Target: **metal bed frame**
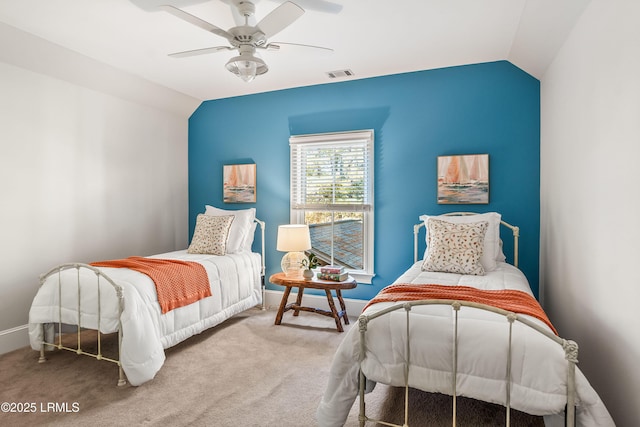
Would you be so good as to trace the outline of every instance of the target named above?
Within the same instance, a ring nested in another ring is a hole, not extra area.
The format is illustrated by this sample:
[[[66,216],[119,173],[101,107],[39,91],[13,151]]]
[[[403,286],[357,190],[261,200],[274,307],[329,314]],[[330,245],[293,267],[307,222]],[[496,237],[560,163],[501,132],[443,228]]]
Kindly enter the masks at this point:
[[[122,386],[126,385],[126,379],[120,359],[122,340],[122,327],[121,318],[125,302],[122,287],[96,267],[82,263],[70,263],[59,265],[40,277],[40,286],[42,286],[47,278],[53,275],[58,274],[58,295],[59,299],[58,316],[59,320],[57,324],[47,323],[42,324],[43,340],[41,344],[38,363],[46,362],[45,352],[47,348],[71,351],[79,355],[84,355],[114,363],[118,366],[119,379],[117,385]],[[81,316],[80,270],[87,269],[92,271],[96,274],[97,304],[97,311],[98,317],[96,342],[97,346],[96,354],[82,349],[81,331],[88,328],[82,328]],[[102,316],[101,311],[101,300],[100,283],[103,279],[114,288],[118,301],[118,339],[117,358],[110,358],[102,355],[102,334],[100,330]],[[77,312],[78,323],[76,327],[77,347],[69,347],[63,344],[63,325],[68,325],[62,323],[62,288],[60,275],[64,270],[75,269],[77,273],[77,291],[78,295]],[[265,311],[265,225],[264,221],[254,218],[255,222],[260,226],[261,236],[261,282],[262,300],[261,309]],[[54,331],[52,342],[47,342],[47,325],[57,325],[57,331]]]
[[[566,426],[575,426],[575,407],[576,399],[575,368],[578,361],[578,345],[573,341],[563,339],[526,318],[522,317],[515,313],[483,304],[471,302],[451,300],[421,300],[396,304],[371,315],[360,315],[358,319],[360,336],[359,373],[359,426],[364,427],[366,422],[373,422],[383,425],[394,427],[408,427],[409,395],[409,370],[411,350],[409,336],[411,313],[411,307],[425,305],[450,305],[454,313],[452,362],[453,370],[452,375],[451,394],[453,403],[452,416],[452,425],[456,427],[457,391],[458,330],[458,313],[462,307],[471,307],[503,315],[509,323],[509,336],[507,362],[505,377],[506,387],[506,427],[510,426],[511,408],[510,404],[511,380],[512,340],[513,323],[517,321],[535,330],[555,342],[563,348],[567,362],[567,400],[565,420]],[[366,378],[361,368],[366,354],[366,333],[369,322],[377,318],[402,309],[406,311],[406,345],[405,350],[407,357],[404,367],[404,425],[399,425],[371,418],[366,416],[365,393]],[[519,227],[500,221],[502,225],[512,230],[514,239],[514,266],[518,267],[518,249]],[[414,264],[418,259],[418,234],[424,223],[414,225]],[[475,213],[463,212],[457,212],[446,215],[472,215]]]

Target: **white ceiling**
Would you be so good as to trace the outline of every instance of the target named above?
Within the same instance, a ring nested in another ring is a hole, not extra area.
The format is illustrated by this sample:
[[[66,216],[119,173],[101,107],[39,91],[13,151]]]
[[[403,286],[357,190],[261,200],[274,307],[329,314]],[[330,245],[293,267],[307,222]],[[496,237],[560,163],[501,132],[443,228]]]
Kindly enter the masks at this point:
[[[259,51],[269,67],[269,72],[246,84],[223,67],[236,51],[223,51],[211,54],[179,59],[167,57],[169,53],[228,44],[226,40],[155,8],[159,4],[171,4],[224,29],[235,26],[230,0],[0,0],[0,21],[96,60],[200,100],[216,99],[295,87],[467,64],[504,60],[508,60],[537,78],[541,77],[590,0],[292,0],[307,10],[304,15],[270,40],[330,47],[333,53],[284,45],[280,51]],[[255,0],[257,22],[284,0]],[[330,79],[326,72],[350,68],[355,75],[344,79]]]

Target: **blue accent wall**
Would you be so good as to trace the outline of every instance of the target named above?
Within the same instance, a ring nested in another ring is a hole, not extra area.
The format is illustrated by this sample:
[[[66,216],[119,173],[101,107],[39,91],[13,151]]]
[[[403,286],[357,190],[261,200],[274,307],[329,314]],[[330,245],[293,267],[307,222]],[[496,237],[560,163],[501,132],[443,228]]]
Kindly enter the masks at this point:
[[[371,285],[362,284],[343,294],[347,298],[369,299],[411,265],[413,258],[413,225],[423,213],[438,214],[450,211],[501,212],[504,220],[520,227],[520,265],[537,296],[539,276],[540,88],[538,80],[506,61],[500,61],[305,87],[205,102],[194,112],[189,121],[189,222],[192,236],[197,214],[203,212],[205,204],[231,209],[256,207],[258,217],[266,222],[267,276],[280,270],[279,263],[283,254],[275,250],[277,225],[289,223],[289,135],[368,129],[375,129],[375,277]],[[441,155],[489,153],[490,201],[489,205],[438,205],[436,198],[436,158]],[[223,204],[222,175],[223,164],[257,163],[257,204]],[[513,242],[510,232],[502,230],[505,252],[510,258]],[[268,285],[270,289],[283,289],[278,286]]]

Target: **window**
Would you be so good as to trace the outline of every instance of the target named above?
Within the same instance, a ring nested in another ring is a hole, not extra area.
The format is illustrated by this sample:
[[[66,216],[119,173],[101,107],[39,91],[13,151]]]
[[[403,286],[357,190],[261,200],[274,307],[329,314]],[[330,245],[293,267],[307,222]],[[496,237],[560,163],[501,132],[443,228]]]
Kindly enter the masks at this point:
[[[345,266],[352,276],[362,283],[370,283],[373,276],[373,150],[374,134],[372,130],[338,133],[292,136],[290,140],[291,180],[291,223],[308,223],[310,230],[312,247],[311,251],[324,263]]]

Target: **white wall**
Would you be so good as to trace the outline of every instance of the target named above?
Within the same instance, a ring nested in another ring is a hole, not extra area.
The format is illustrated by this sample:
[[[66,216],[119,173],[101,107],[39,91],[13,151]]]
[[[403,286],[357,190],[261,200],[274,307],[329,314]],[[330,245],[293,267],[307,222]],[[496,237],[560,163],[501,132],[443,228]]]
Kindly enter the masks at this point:
[[[576,340],[580,346],[580,366],[607,406],[618,426],[638,425],[640,407],[637,403],[640,395],[640,320],[638,305],[640,301],[640,18],[640,3],[636,0],[593,0],[581,18],[541,81],[541,283],[545,309],[563,337]]]
[[[135,102],[136,96],[142,101],[150,97],[130,89],[126,98],[117,95],[117,91],[99,91],[95,87],[131,87],[132,77],[84,59],[78,60],[90,75],[110,78],[109,84],[91,84],[91,77],[86,75],[76,85],[72,72],[64,80],[58,77],[65,67],[72,69],[77,54],[64,52],[64,60],[50,67],[56,70],[55,78],[42,72],[47,64],[39,64],[35,72],[9,61],[0,44],[0,197],[0,353],[27,344],[24,326],[27,322],[30,303],[38,287],[38,276],[60,262],[89,262],[102,259],[159,253],[186,247],[188,236],[188,176],[187,172],[188,112],[178,113],[165,105],[151,106],[154,102]],[[49,53],[47,59],[52,62],[51,52],[61,48],[36,40],[40,47],[30,51],[31,44],[26,43],[21,54],[32,59],[43,46]],[[140,82],[140,86],[156,100],[166,95],[167,89]]]

